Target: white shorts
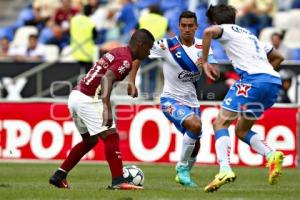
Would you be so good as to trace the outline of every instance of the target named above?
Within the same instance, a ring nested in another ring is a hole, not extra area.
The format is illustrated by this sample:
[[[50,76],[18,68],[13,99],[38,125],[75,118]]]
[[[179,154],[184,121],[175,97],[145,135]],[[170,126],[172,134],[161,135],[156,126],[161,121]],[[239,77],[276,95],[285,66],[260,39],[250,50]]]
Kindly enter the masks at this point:
[[[96,135],[104,131],[108,130],[107,126],[102,126],[103,118],[102,114],[103,112],[103,105],[102,100],[98,100],[91,98],[93,97],[88,96],[77,90],[73,90],[70,95],[68,101],[68,107],[71,114],[74,122],[80,134],[83,134],[89,132],[90,137],[91,136]],[[112,125],[109,129],[110,129],[115,128],[115,124],[114,120]]]

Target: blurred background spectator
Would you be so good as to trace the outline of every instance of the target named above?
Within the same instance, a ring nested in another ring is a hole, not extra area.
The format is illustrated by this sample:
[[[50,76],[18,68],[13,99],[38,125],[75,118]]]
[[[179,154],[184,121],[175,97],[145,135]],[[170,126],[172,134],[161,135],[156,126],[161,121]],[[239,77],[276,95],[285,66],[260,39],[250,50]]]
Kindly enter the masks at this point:
[[[238,17],[237,22],[238,24],[251,30],[254,34],[258,35],[261,31],[264,28],[272,25],[272,20],[274,15],[277,10],[277,6],[275,1],[273,0],[229,0],[229,4],[233,6],[237,9],[238,13],[237,14]]]
[[[289,54],[289,50],[288,49],[282,41],[283,41],[284,36],[285,35],[280,33],[274,32],[271,36],[271,42],[274,48],[278,50],[284,57],[285,59],[289,59],[290,58]]]
[[[10,43],[8,38],[7,37],[3,37],[2,39],[1,37],[0,44],[0,60],[2,61],[9,60],[9,56],[8,51],[9,53],[9,47]]]
[[[295,0],[283,0],[285,1],[281,0],[276,0],[277,5],[278,7],[278,11],[287,11],[291,9],[292,7],[293,1]]]
[[[102,54],[116,47],[126,44],[128,39],[136,28],[147,28],[155,35],[157,39],[174,35],[179,33],[178,24],[178,18],[181,12],[187,9],[194,11],[197,15],[199,27],[196,33],[196,37],[202,37],[203,31],[208,25],[205,14],[208,6],[212,4],[227,3],[237,8],[239,24],[251,30],[260,40],[271,44],[283,54],[287,62],[300,62],[300,0],[171,0],[53,0],[26,0],[22,1],[14,0],[8,1],[0,0],[2,7],[0,26],[0,35],[1,41],[0,60],[10,62],[13,58],[20,61],[38,61],[79,62],[87,70],[92,66],[92,62]],[[143,72],[139,78],[142,82],[141,86],[142,92],[147,93],[151,100],[155,92],[160,93],[161,71],[159,62],[154,68],[150,67],[151,61],[143,62]],[[212,46],[216,59],[222,62],[229,62],[220,42],[213,41]],[[39,35],[37,46],[29,48],[27,42],[30,35]],[[89,24],[89,28],[82,28],[78,19],[76,26],[71,27],[71,20],[78,16],[86,21],[82,24]],[[228,82],[233,82],[236,78],[228,78],[228,72],[224,72],[224,77],[221,82],[215,84],[223,84],[224,88],[229,86]],[[25,55],[34,52],[44,52],[35,59],[26,59]],[[89,38],[87,43],[78,45],[77,43],[83,43],[84,37]],[[16,56],[16,53],[24,56]]]
[[[138,22],[138,28],[143,28],[149,30],[153,35],[156,41],[166,36],[166,32],[167,33],[169,29],[168,25],[168,21],[166,17],[164,17],[159,7],[159,5],[153,4],[155,5],[150,5],[148,9],[148,13],[143,14],[139,19]],[[141,91],[143,96],[148,99],[153,100],[155,97],[157,86],[158,66],[155,66],[157,67],[151,69],[146,73],[142,74],[141,81]],[[153,62],[156,62],[151,59],[147,59],[142,62],[142,67]]]
[[[300,10],[298,9],[300,0],[287,0],[285,1],[273,0],[174,0],[170,1],[166,0],[65,0],[30,0],[24,2],[24,7],[19,13],[15,22],[5,27],[0,28],[0,37],[6,37],[10,41],[15,40],[15,34],[21,27],[33,26],[37,29],[39,36],[39,42],[48,45],[54,45],[58,46],[61,52],[70,45],[70,19],[76,15],[84,7],[89,11],[89,17],[93,20],[96,25],[97,37],[95,43],[102,52],[109,50],[114,47],[119,46],[127,42],[131,34],[138,25],[148,27],[152,32],[163,36],[156,36],[157,38],[164,37],[165,28],[167,23],[168,29],[175,34],[178,34],[178,17],[183,10],[190,9],[196,12],[198,18],[199,28],[196,33],[196,37],[202,37],[203,30],[208,26],[205,14],[208,5],[222,3],[227,3],[237,8],[238,12],[238,23],[243,26],[250,29],[254,34],[260,37],[260,33],[265,33],[265,30],[278,29],[277,33],[285,30],[288,35],[291,29],[300,30],[299,16]],[[278,35],[274,35],[272,42],[281,42],[278,47],[286,57],[295,60],[300,59],[300,47],[287,45],[298,42],[292,42],[282,37],[277,39]],[[212,46],[216,54],[216,59],[228,60],[220,44],[214,41]],[[147,21],[154,20],[155,17],[159,17],[163,20],[155,25],[151,24],[147,25]],[[269,33],[268,37],[271,38],[271,35],[275,31],[267,31]],[[287,54],[281,49],[288,48]],[[156,8],[151,7],[156,3]],[[289,21],[292,25],[287,25]]]
[[[133,30],[135,29],[138,23],[138,10],[136,6],[133,2],[132,0],[122,0],[122,7],[120,11],[116,14],[117,22],[120,28],[120,34],[122,35],[121,40],[123,43],[127,43],[128,42]]]
[[[293,77],[295,76],[294,72],[288,69],[283,69],[279,71],[282,82],[282,87],[279,93],[277,100],[278,103],[292,103],[290,98],[288,94],[290,87],[291,89]]]
[[[13,60],[17,62],[41,62],[45,60],[45,56],[46,56],[44,47],[42,44],[38,43],[38,35],[30,35],[28,39],[28,44],[24,46],[16,47],[14,47],[12,46],[9,51],[9,56],[12,57]]]
[[[55,12],[54,16],[53,14],[53,19],[55,23],[56,24],[60,26],[62,28],[63,32],[67,32],[69,31],[70,23],[70,19],[78,13],[79,13],[80,10],[77,8],[71,5],[71,0],[61,0],[62,4]]]
[[[70,33],[71,37],[71,41],[72,55],[75,60],[84,67],[86,72],[92,67],[93,62],[95,59],[96,50],[95,41],[97,36],[96,25],[91,19],[90,17],[89,17],[92,11],[90,7],[88,6],[84,6],[82,12],[71,18]]]

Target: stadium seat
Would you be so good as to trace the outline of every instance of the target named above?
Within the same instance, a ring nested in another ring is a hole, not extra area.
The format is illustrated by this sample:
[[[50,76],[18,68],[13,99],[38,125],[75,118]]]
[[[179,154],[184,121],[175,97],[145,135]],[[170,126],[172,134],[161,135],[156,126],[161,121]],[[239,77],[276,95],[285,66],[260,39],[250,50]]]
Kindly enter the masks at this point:
[[[160,1],[158,0],[140,0],[136,2],[136,6],[140,9],[144,9],[150,7],[148,6],[156,4],[159,5],[160,3]]]
[[[294,60],[300,61],[300,48],[296,49],[292,49],[291,51],[291,55],[292,55],[291,59]]]
[[[259,40],[266,43],[271,43],[271,37],[273,33],[278,33],[276,32],[281,33],[282,31],[280,29],[272,27],[268,27],[266,28],[265,28],[261,31],[259,36]]]
[[[55,45],[44,45],[46,54],[45,60],[47,61],[45,62],[53,62],[57,60],[58,60],[59,54],[59,48]]]
[[[286,12],[277,12],[273,19],[273,26],[277,28],[284,29],[282,30],[286,30],[290,28],[291,28],[290,23],[292,19],[291,18],[290,12],[288,11]]]
[[[28,39],[28,37],[32,34],[38,34],[38,29],[36,27],[32,26],[25,26],[18,29],[17,30],[15,34],[14,38],[12,42],[12,46],[16,46],[17,47],[27,45]]]
[[[160,3],[160,8],[164,11],[175,8],[176,7],[180,7],[181,9],[185,10],[187,9],[187,5],[185,1],[183,0],[171,0],[173,1],[165,0],[161,0]]]
[[[9,25],[8,27],[0,28],[0,38],[5,37],[9,39],[11,42],[13,39],[14,32],[13,27],[12,29]]]
[[[296,29],[292,28],[293,29],[290,29],[286,32],[283,42],[287,47],[292,49],[299,48],[300,48],[300,29]]]
[[[196,13],[198,21],[199,27],[196,32],[196,37],[198,37],[202,38],[202,35],[206,27],[208,27],[207,17],[206,16],[206,12],[207,8],[199,7],[198,7],[196,11]]]
[[[71,46],[66,46],[66,47],[62,49],[61,55],[59,60],[62,62],[75,62],[75,60],[72,56],[72,50]]]
[[[294,9],[290,11],[290,17],[292,21],[290,24],[291,29],[292,28],[296,28],[300,29],[300,9]]]
[[[168,20],[168,24],[170,28],[170,30],[174,32],[175,34],[179,34],[178,21],[178,19],[182,11],[183,10],[179,7],[175,7],[175,8],[167,10],[168,11],[165,11],[164,15]]]

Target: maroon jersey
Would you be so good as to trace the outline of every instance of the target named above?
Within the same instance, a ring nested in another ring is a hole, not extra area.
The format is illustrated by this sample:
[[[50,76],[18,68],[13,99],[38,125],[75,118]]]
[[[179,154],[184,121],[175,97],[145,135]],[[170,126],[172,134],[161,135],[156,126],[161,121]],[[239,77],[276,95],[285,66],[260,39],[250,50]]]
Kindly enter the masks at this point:
[[[102,56],[89,71],[85,76],[85,77],[81,79],[79,84],[74,88],[89,96],[98,95],[101,87],[101,79],[105,74],[107,70],[111,70],[116,76],[118,81],[123,80],[128,74],[131,69],[132,65],[132,55],[131,51],[129,47],[119,47],[121,48],[116,48]]]
[[[55,14],[54,20],[56,24],[61,25],[65,21],[69,22],[71,18],[72,17],[76,15],[79,11],[79,10],[75,8],[71,8],[68,12],[62,9],[58,9]]]

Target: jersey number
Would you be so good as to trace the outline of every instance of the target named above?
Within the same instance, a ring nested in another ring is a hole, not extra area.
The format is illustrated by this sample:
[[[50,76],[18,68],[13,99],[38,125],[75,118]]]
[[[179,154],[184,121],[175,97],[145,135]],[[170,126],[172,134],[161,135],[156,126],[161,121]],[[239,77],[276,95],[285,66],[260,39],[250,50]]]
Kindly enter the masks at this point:
[[[257,39],[252,37],[249,37],[250,40],[252,40],[255,46],[257,54],[258,53],[259,53],[260,48],[259,47]]]
[[[89,85],[91,82],[96,76],[101,69],[102,67],[96,63],[95,64],[93,67],[94,68],[96,68],[93,73],[91,69],[86,76],[85,75],[84,81],[86,85]]]

